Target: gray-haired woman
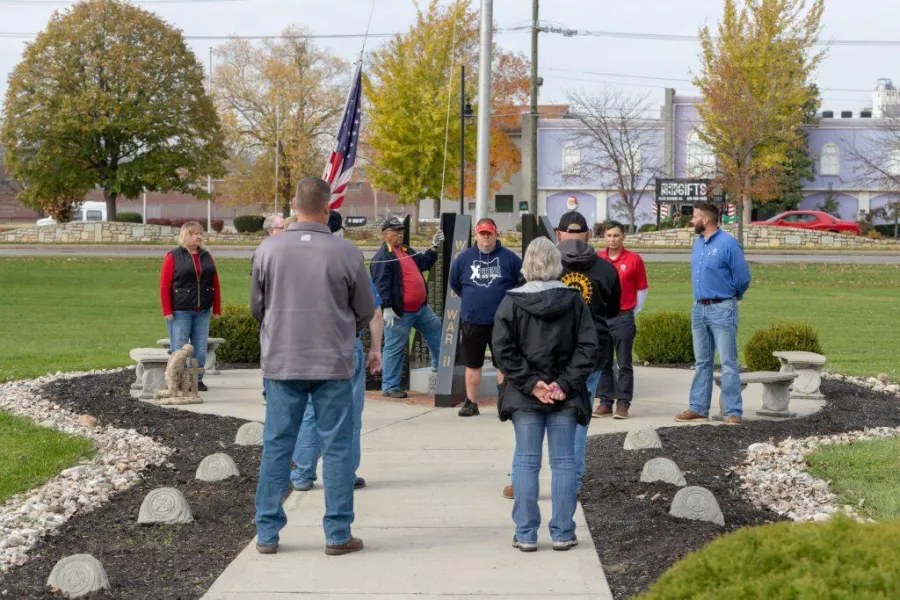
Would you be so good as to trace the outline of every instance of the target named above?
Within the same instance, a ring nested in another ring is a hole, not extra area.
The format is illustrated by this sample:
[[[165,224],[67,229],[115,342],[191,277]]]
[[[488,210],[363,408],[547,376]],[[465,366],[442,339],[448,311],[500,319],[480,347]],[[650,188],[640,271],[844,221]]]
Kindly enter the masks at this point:
[[[513,472],[514,502],[512,517],[516,527],[513,546],[525,552],[537,550],[537,535],[541,517],[538,505],[540,468],[544,434],[547,433],[552,474],[551,487],[552,511],[549,527],[553,550],[567,550],[576,545],[574,514],[577,505],[574,442],[576,423],[586,425],[591,417],[591,401],[586,392],[586,378],[594,368],[599,348],[590,312],[578,292],[557,280],[562,272],[560,251],[547,238],[538,238],[528,246],[522,268],[525,284],[510,291],[500,305],[496,314],[492,340],[498,368],[506,378],[498,405],[500,420],[513,420],[516,444]]]

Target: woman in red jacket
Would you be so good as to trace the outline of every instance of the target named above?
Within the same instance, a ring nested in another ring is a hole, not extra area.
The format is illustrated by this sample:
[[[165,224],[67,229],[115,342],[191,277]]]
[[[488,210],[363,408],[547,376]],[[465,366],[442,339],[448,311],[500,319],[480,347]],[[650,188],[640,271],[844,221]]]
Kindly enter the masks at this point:
[[[175,351],[190,342],[195,349],[195,357],[201,367],[205,366],[209,333],[210,312],[215,319],[221,317],[221,300],[220,287],[215,263],[210,254],[203,245],[203,227],[197,222],[184,223],[180,231],[179,246],[166,255],[160,277],[160,298],[170,340],[170,351]],[[199,391],[208,391],[201,374],[198,387]]]

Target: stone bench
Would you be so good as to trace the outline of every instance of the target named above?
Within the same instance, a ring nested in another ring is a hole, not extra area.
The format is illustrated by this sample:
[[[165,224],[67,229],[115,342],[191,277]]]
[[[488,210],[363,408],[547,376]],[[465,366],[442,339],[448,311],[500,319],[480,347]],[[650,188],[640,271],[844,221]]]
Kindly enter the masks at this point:
[[[790,386],[797,377],[797,373],[789,373],[769,371],[740,373],[741,392],[751,383],[759,383],[763,385],[763,406],[761,410],[757,410],[756,414],[760,416],[783,418],[789,418],[796,417],[796,413],[789,411],[790,396]],[[721,373],[714,373],[714,381],[719,389],[719,404],[720,414],[711,418],[715,420],[724,420],[725,405],[721,387]]]
[[[798,376],[791,387],[790,398],[795,399],[807,399],[820,400],[824,398],[820,390],[821,380],[821,373],[826,361],[826,357],[816,353],[803,351],[777,351],[772,353],[780,362],[780,371],[784,373],[796,373]]]
[[[142,390],[138,398],[142,400],[152,399],[155,391],[166,389],[165,372],[169,357],[167,350],[157,348],[136,348],[130,351],[130,357],[136,361],[136,381],[131,387],[135,390]]]
[[[218,375],[221,373],[217,368],[217,361],[216,354],[217,348],[227,341],[223,338],[218,338],[208,337],[207,354],[204,369],[205,369],[204,374],[211,375]],[[170,346],[170,342],[169,338],[162,338],[156,342],[168,352]]]

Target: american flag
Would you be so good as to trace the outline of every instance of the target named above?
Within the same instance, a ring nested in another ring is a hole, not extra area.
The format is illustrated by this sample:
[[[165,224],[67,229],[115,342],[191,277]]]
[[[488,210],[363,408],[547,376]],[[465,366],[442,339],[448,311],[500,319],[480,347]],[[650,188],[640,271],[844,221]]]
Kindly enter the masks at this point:
[[[352,176],[356,158],[361,118],[361,64],[357,66],[339,130],[335,140],[335,144],[325,168],[323,178],[331,187],[332,193],[329,208],[338,209],[342,204],[348,184]]]

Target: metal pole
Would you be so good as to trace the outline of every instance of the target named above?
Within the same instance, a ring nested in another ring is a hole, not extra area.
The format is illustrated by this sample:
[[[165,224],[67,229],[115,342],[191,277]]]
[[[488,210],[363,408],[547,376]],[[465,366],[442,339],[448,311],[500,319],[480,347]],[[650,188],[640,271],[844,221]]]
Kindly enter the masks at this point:
[[[537,141],[538,115],[538,36],[539,0],[533,0],[532,15],[531,44],[531,91],[529,119],[530,123],[529,139],[530,157],[529,190],[529,209],[531,213],[537,216],[538,198],[537,200],[538,188],[537,184],[538,170]]]
[[[459,214],[461,215],[465,213],[465,152],[465,128],[466,124],[465,105],[465,66],[461,65],[460,87],[460,153],[460,167]]]
[[[492,0],[482,0],[481,17],[480,42],[481,46],[480,55],[478,104],[476,182],[476,219],[479,220],[488,216],[488,200],[490,185],[490,165],[489,161],[490,141],[492,40]]]
[[[206,227],[207,233],[212,230],[211,215],[212,184],[210,174],[207,178],[207,191],[208,195],[207,206],[207,225]],[[209,65],[208,88],[208,93],[211,98],[212,84],[212,46],[209,47]]]
[[[373,195],[374,203],[374,209],[373,222],[377,223],[378,219],[378,190],[372,186]]]
[[[275,118],[276,130],[275,157],[275,167],[274,180],[275,184],[274,199],[275,213],[279,213],[278,200],[278,185],[280,149],[279,147],[280,139],[280,106],[276,101],[276,120]]]
[[[143,205],[142,210],[142,220],[143,224],[146,224],[147,220],[147,216],[146,195],[146,191],[144,191],[142,195],[142,201]]]

